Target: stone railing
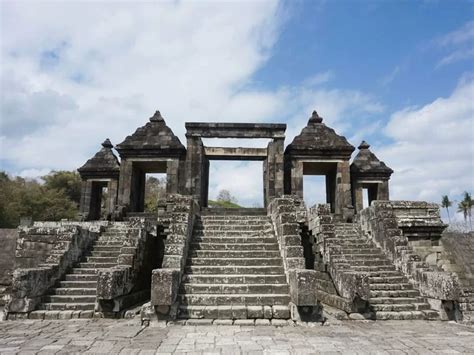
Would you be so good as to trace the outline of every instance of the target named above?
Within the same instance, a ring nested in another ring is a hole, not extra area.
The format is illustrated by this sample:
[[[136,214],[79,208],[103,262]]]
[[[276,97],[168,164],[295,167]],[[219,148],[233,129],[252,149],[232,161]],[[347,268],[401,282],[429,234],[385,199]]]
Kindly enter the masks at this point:
[[[75,263],[79,260],[82,254],[98,236],[103,228],[100,224],[90,224],[83,226],[78,222],[73,224],[58,222],[48,222],[47,226],[37,222],[33,227],[19,227],[19,233],[15,255],[15,270],[13,274],[11,293],[7,297],[5,309],[6,314],[15,313],[17,318],[26,317],[28,312],[33,311],[40,301],[42,297],[65,273]]]
[[[164,244],[164,252],[162,264],[160,268],[153,270],[152,276],[151,293],[151,302],[143,307],[142,312],[142,317],[147,318],[158,316],[159,319],[164,318],[175,318],[177,309],[177,299],[178,291],[186,262],[190,241],[192,237],[195,215],[199,211],[199,207],[192,197],[175,194],[167,196],[166,204],[163,209],[159,212],[158,223],[158,227],[162,229],[161,234]]]
[[[293,319],[298,319],[302,317],[302,308],[305,308],[306,315],[308,312],[307,308],[318,305],[318,301],[316,295],[317,272],[315,270],[305,269],[305,261],[304,254],[300,232],[300,222],[306,219],[304,206],[299,198],[295,196],[284,196],[282,197],[273,199],[268,206],[268,212],[271,217],[272,221],[278,241],[281,254],[283,259],[284,267],[290,289],[290,295],[292,304],[291,311],[291,315]],[[310,313],[317,313],[320,311],[311,309]],[[320,314],[315,314],[317,318]]]
[[[149,295],[149,279],[147,287],[147,281],[143,277],[151,274],[150,261],[155,255],[153,239],[157,236],[153,236],[156,226],[148,220],[137,218],[126,222],[111,222],[110,227],[119,226],[125,229],[127,235],[117,260],[117,266],[107,269],[102,269],[98,272],[97,295],[97,310],[105,314],[115,314],[125,308],[133,305],[145,298]]]
[[[380,246],[384,252],[393,262],[397,269],[401,270],[419,290],[422,296],[439,301],[455,301],[459,299],[461,291],[459,279],[455,273],[445,272],[437,266],[429,265],[421,259],[410,244],[410,238],[416,240],[422,238],[439,239],[441,232],[445,227],[439,217],[437,205],[424,202],[398,201],[373,201],[371,206],[361,211],[359,217],[362,230]]]
[[[335,234],[335,227],[330,210],[330,206],[326,204],[322,204],[311,207],[308,214],[309,227],[316,239],[315,248],[322,256],[323,262],[326,266],[326,270],[330,275],[333,281],[338,294],[345,299],[345,302],[338,302],[344,305],[343,309],[347,312],[357,311],[358,304],[360,299],[366,301],[370,298],[369,276],[366,273],[349,270],[345,270],[337,267],[337,263],[332,260],[342,256],[342,246],[339,239]]]

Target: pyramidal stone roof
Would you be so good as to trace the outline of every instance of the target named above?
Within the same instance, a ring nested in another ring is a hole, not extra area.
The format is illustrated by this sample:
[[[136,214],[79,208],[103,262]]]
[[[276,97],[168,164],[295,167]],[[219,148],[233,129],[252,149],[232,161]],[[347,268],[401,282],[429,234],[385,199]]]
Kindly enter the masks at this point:
[[[384,162],[379,160],[370,150],[370,146],[366,141],[362,141],[358,148],[359,151],[357,155],[354,159],[351,165],[351,172],[357,176],[368,177],[389,177],[393,172],[393,170],[387,166]]]
[[[117,145],[116,148],[120,155],[125,157],[130,156],[179,156],[186,153],[186,149],[165,122],[159,111],[156,111],[154,115],[150,118],[148,123],[143,126],[138,128],[133,134],[126,137],[124,141]]]
[[[102,144],[102,148],[90,159],[81,167],[77,170],[83,178],[89,177],[118,177],[120,168],[120,164],[118,159],[116,155],[112,151],[113,146],[108,137]]]
[[[319,116],[317,112],[314,111],[308,122],[307,126],[303,129],[299,135],[295,137],[291,144],[287,146],[285,153],[292,155],[310,156],[316,158],[323,157],[342,158],[349,159],[355,147],[350,144],[345,137],[339,135],[331,128],[326,126],[323,122],[323,118]]]

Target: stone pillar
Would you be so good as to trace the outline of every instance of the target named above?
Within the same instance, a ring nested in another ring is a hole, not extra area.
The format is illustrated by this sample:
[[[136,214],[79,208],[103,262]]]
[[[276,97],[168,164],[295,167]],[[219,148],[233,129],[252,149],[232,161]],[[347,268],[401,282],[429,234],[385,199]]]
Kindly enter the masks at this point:
[[[178,193],[184,195],[186,194],[186,161],[185,157],[181,157],[180,159],[179,157],[178,168]]]
[[[167,161],[167,182],[166,191],[167,193],[171,193],[173,194],[178,193],[178,185],[179,183],[178,179],[179,173],[179,163],[178,159],[172,159]]]
[[[353,199],[355,210],[357,213],[363,209],[363,187],[357,182],[353,184]]]
[[[201,192],[202,185],[201,178],[202,180],[203,158],[203,146],[202,141],[199,137],[195,137],[189,136],[187,140],[186,173],[186,190],[188,195],[192,195],[194,199],[200,203],[202,202],[202,190]]]
[[[273,143],[274,147],[274,151],[275,173],[274,180],[275,188],[274,186],[275,197],[281,197],[284,193],[284,138],[275,138]]]
[[[291,194],[292,194],[296,195],[303,199],[303,162],[299,160],[295,159],[293,159],[290,164],[291,164]]]
[[[113,214],[115,206],[117,203],[118,185],[118,181],[115,179],[110,179],[107,185],[108,195],[106,207],[108,217],[109,216]]]
[[[82,180],[81,187],[81,192],[80,211],[81,219],[88,220],[90,211],[91,201],[92,185],[92,181],[90,180]]]
[[[126,158],[122,158],[120,169],[119,183],[118,194],[118,205],[128,208],[130,205],[131,199],[132,183],[133,167],[133,163]]]
[[[384,181],[378,184],[377,189],[377,199],[380,200],[389,200],[389,181],[387,180]]]
[[[209,182],[209,174],[210,162],[203,154],[202,158],[202,162],[201,189],[201,199],[200,203],[202,207],[207,207],[208,205]]]
[[[263,174],[262,179],[263,177],[263,191],[264,203],[264,207],[267,208],[268,204],[268,199],[267,192],[268,188],[267,183],[268,183],[267,172],[267,166],[268,162],[267,159],[265,159],[262,164],[263,166],[262,170]]]
[[[337,165],[335,195],[335,204],[334,209],[335,217],[339,219],[345,219],[346,209],[352,209],[351,187],[350,178],[350,167],[349,160],[344,160],[346,161],[338,162]]]
[[[275,198],[275,153],[276,149],[275,144],[273,141],[268,144],[267,149],[267,172],[266,176],[267,180],[267,201],[270,202],[270,201],[274,196]]]

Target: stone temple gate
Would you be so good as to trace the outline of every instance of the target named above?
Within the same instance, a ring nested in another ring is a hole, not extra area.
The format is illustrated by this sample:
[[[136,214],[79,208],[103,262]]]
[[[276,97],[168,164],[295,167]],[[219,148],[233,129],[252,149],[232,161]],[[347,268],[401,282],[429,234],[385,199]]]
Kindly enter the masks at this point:
[[[116,146],[117,156],[110,141],[104,140],[101,149],[78,170],[83,181],[79,219],[74,221],[41,222],[19,227],[13,263],[15,270],[6,289],[5,316],[9,319],[51,319],[134,316],[139,314],[143,323],[181,318],[209,324],[278,324],[284,320],[302,322],[323,320],[327,309],[337,310],[338,317],[346,319],[436,319],[474,321],[474,269],[464,260],[472,260],[474,245],[458,248],[446,242],[437,204],[418,201],[389,201],[389,181],[393,171],[374,155],[365,141],[360,144],[356,156],[351,160],[355,147],[325,124],[315,111],[301,132],[285,147],[285,124],[219,123],[186,122],[186,148],[167,125],[159,111],[145,124]],[[213,160],[260,160],[263,165],[264,208],[238,209],[208,208],[209,164]],[[166,197],[157,203],[155,213],[144,213],[145,182],[147,173],[166,173]],[[307,208],[302,200],[304,175],[325,176],[327,203]],[[208,138],[264,138],[270,140],[266,148],[208,147],[202,141]],[[365,192],[370,206],[363,206]]]
[[[303,198],[303,175],[325,175],[327,203],[331,206],[331,211],[338,220],[350,220],[356,212],[362,209],[362,190],[368,188],[370,200],[388,200],[388,182],[393,171],[377,159],[364,141],[361,145],[359,153],[351,165],[350,158],[355,149],[345,138],[326,126],[315,111],[302,132],[284,149],[286,124],[219,123],[189,122],[185,123],[187,144],[186,149],[167,125],[158,111],[148,123],[116,146],[121,162],[113,154],[110,142],[79,170],[84,182],[81,211],[85,220],[97,220],[101,201],[96,186],[105,186],[105,180],[99,180],[90,172],[98,171],[108,181],[113,181],[107,209],[110,218],[123,218],[127,212],[144,212],[145,173],[167,173],[167,193],[175,193],[192,196],[202,207],[207,207],[209,184],[209,161],[214,160],[239,160],[262,161],[263,167],[264,207],[274,198],[292,194]],[[242,138],[271,139],[266,148],[224,147],[205,147],[202,138]],[[120,173],[117,182],[117,169]],[[114,217],[112,208],[115,202]],[[104,167],[111,167],[106,172]]]

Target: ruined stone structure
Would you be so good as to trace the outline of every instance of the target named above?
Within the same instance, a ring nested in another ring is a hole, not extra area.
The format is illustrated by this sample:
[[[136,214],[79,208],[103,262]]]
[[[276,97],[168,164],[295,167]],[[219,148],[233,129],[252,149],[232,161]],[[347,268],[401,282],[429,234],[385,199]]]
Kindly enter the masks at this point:
[[[445,226],[439,216],[438,206],[424,202],[389,201],[389,180],[393,171],[374,155],[365,140],[359,145],[357,155],[351,160],[355,147],[325,124],[315,110],[305,128],[284,148],[286,124],[214,123],[186,122],[186,147],[178,140],[158,110],[149,121],[115,147],[119,157],[114,153],[112,143],[107,139],[98,153],[78,169],[83,181],[79,221],[39,222],[20,228],[15,251],[13,275],[3,279],[12,283],[2,287],[6,294],[5,316],[9,319],[35,318],[46,319],[103,316],[112,317],[140,315],[143,322],[181,318],[212,319],[260,324],[281,319],[300,321],[318,321],[324,319],[324,312],[332,312],[341,318],[360,319],[441,319],[472,320],[474,300],[474,277],[471,266],[463,264],[473,257],[462,253],[474,250],[474,246],[460,250],[449,243],[442,243]],[[210,160],[246,160],[261,161],[263,165],[262,187],[265,207],[260,209],[230,209],[208,208],[209,164]],[[167,173],[166,199],[157,203],[157,213],[144,213],[145,181],[147,173]],[[325,175],[327,204],[307,208],[303,201],[303,175]],[[267,148],[209,147],[204,145],[203,138],[269,138]],[[369,206],[364,207],[363,190],[367,190]],[[469,246],[472,239],[462,239]]]

